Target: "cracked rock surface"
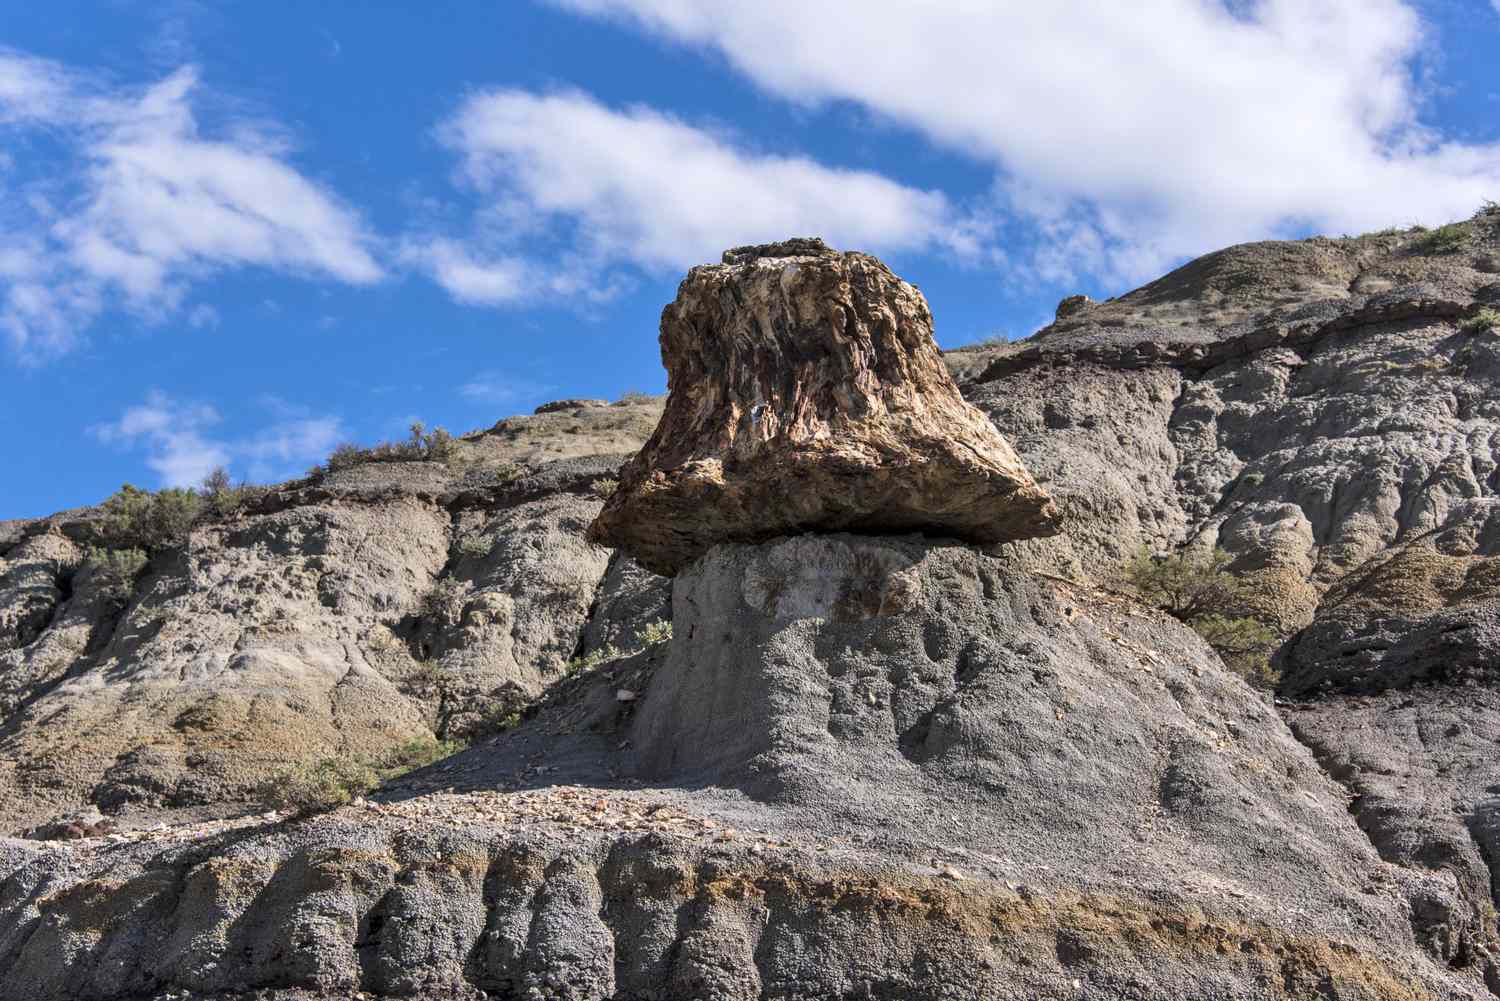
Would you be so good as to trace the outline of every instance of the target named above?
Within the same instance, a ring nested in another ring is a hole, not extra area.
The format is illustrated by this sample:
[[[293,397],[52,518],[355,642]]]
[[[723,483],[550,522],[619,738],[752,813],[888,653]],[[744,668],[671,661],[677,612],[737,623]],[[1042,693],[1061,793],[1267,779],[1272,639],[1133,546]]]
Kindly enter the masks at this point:
[[[89,511],[0,526],[0,814],[13,831],[103,800],[112,825],[79,824],[79,841],[0,841],[0,998],[80,998],[617,997],[1461,998],[1500,995],[1497,936],[1500,560],[1500,331],[1476,321],[1499,304],[1500,216],[1480,214],[1445,248],[1414,231],[1227,248],[1109,302],[1073,301],[1035,338],[945,355],[963,397],[986,414],[1059,509],[1067,534],[1014,542],[989,555],[928,538],[793,537],[720,547],[678,563],[677,586],[582,538],[623,462],[657,425],[662,401],[565,401],[462,439],[468,470],[427,463],[381,463],[291,485],[154,560],[121,605],[81,568]],[[199,824],[193,810],[244,811],[243,790],[278,756],[310,760],[437,728],[440,705],[411,678],[440,665],[480,701],[507,684],[539,697],[517,727],[316,822],[259,816]],[[1223,546],[1284,638],[1276,700],[1229,676],[1193,634],[1115,593],[1122,563],[1138,550]],[[672,618],[672,639],[625,657],[645,623]]]
[[[376,463],[273,491],[247,510],[197,526],[184,544],[157,553],[124,598],[107,593],[83,557],[92,541],[90,514],[74,512],[19,526],[0,558],[0,830],[14,832],[92,804],[115,816],[177,809],[242,810],[258,783],[292,763],[380,754],[406,741],[441,735],[475,718],[497,699],[533,697],[561,676],[589,635],[633,634],[640,623],[611,626],[610,607],[640,611],[661,606],[666,583],[623,562],[606,585],[610,554],[582,537],[601,503],[592,484],[615,473],[619,459],[556,459],[499,480],[472,473],[459,477],[437,463]],[[593,409],[574,422],[600,425],[607,440],[618,422],[655,417],[657,403]],[[489,432],[464,443],[476,452],[491,449],[502,432]]]
[[[1059,530],[1054,506],[984,415],[964,402],[933,341],[931,313],[922,294],[868,254],[834,252],[817,240],[797,240],[727,251],[722,264],[693,267],[662,315],[660,342],[670,390],[660,425],[621,473],[620,483],[589,531],[593,541],[621,549],[650,569],[669,576],[719,541],[753,541],[803,531],[922,532],[986,543],[1053,535]]]
[[[1085,580],[1116,581],[1121,563],[1138,550],[1218,545],[1236,557],[1232,568],[1252,583],[1257,611],[1281,629],[1282,710],[1298,735],[1347,789],[1357,821],[1384,857],[1452,882],[1463,904],[1430,947],[1500,993],[1495,910],[1500,864],[1495,847],[1497,623],[1500,605],[1495,566],[1500,547],[1500,330],[1481,319],[1500,299],[1491,263],[1500,249],[1500,213],[1483,212],[1463,225],[1459,246],[1437,251],[1425,233],[1392,231],[1358,238],[1244,245],[1214,253],[1121,298],[1075,309],[1028,341],[948,357],[969,398],[988,412],[1059,504],[1070,530],[1064,537],[1022,544],[1036,565]]]
[[[1281,721],[1180,624],[1118,597],[1033,576],[1016,560],[916,538],[808,537],[715,549],[675,579],[672,640],[558,687],[523,725],[323,820],[104,837],[60,844],[4,843],[0,995],[26,1001],[264,990],[278,996],[635,998],[1088,997],[1477,997],[1476,985],[1423,948],[1462,912],[1452,884],[1381,860],[1346,812],[1336,787]],[[627,704],[614,697],[625,684],[641,693]]]

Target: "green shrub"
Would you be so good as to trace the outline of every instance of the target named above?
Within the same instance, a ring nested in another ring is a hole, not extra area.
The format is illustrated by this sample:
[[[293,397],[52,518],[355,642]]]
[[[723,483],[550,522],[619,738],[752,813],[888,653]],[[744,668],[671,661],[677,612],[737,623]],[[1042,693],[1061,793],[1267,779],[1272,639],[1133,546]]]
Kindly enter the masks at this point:
[[[671,621],[658,620],[648,624],[635,634],[636,641],[643,649],[670,640],[673,634]]]
[[[484,729],[490,734],[496,734],[505,732],[518,726],[523,718],[522,712],[518,709],[507,706],[498,706],[484,717]]]
[[[672,622],[664,620],[657,620],[645,625],[634,634],[635,645],[634,649],[622,649],[612,644],[608,644],[584,656],[576,657],[567,662],[564,670],[569,673],[590,670],[602,664],[636,655],[653,646],[669,641],[673,635]]]
[[[1277,679],[1270,665],[1270,658],[1276,646],[1277,636],[1275,632],[1259,620],[1249,616],[1204,615],[1191,622],[1191,626],[1220,656],[1229,667],[1248,681],[1261,687],[1273,688]]]
[[[351,443],[344,443],[337,446],[324,463],[309,470],[310,475],[319,476],[369,463],[390,462],[434,461],[452,464],[459,458],[459,443],[450,433],[440,426],[428,432],[424,423],[418,421],[411,424],[409,438],[398,442],[382,442],[368,448],[362,448]]]
[[[369,763],[358,759],[327,758],[314,763],[298,765],[279,772],[259,784],[256,789],[256,798],[263,807],[270,810],[290,810],[297,816],[305,816],[336,809],[373,790],[380,781],[379,775]]]
[[[226,518],[267,494],[269,488],[242,483],[237,486],[233,485],[227,470],[218,466],[206,476],[199,489],[199,493],[203,500],[203,515],[216,518]]]
[[[1459,326],[1461,331],[1469,333],[1481,333],[1493,330],[1500,331],[1500,310],[1488,307],[1483,307],[1462,321]]]
[[[1244,586],[1227,568],[1233,557],[1217,548],[1209,553],[1193,552],[1157,557],[1142,549],[1126,568],[1127,581],[1141,598],[1188,624],[1217,652],[1225,664],[1248,681],[1262,687],[1274,687],[1276,679],[1269,662],[1277,641],[1276,632],[1246,611],[1247,601]]]
[[[565,671],[569,673],[580,671],[587,671],[604,663],[620,659],[631,654],[618,648],[611,644],[607,644],[587,655],[573,658],[566,663]]]
[[[148,551],[183,542],[204,507],[204,498],[192,489],[170,488],[155,492],[141,489],[127,483],[101,505],[99,532],[103,545],[110,548],[140,548]]]
[[[1468,244],[1471,235],[1469,225],[1463,222],[1446,224],[1431,231],[1413,246],[1422,253],[1443,254],[1455,253]]]
[[[107,549],[100,547],[90,547],[84,560],[93,573],[103,595],[110,599],[120,602],[128,600],[134,589],[134,583],[148,564],[148,555],[139,548]]]
[[[382,781],[391,780],[450,756],[464,749],[467,745],[457,740],[440,740],[429,737],[418,737],[396,746],[380,758],[374,766]]]
[[[457,548],[463,556],[476,559],[481,559],[488,556],[493,548],[493,541],[481,533],[476,532],[464,536],[459,540]]]
[[[255,792],[257,801],[266,809],[291,811],[298,817],[331,811],[371,792],[382,782],[392,780],[464,749],[464,743],[421,736],[400,744],[374,759],[358,757],[331,757],[281,770],[258,785]]]
[[[1189,552],[1157,558],[1143,548],[1126,568],[1127,579],[1134,590],[1147,602],[1185,621],[1212,614],[1219,614],[1239,600],[1240,592],[1237,579],[1225,569],[1232,560],[1231,555],[1218,548],[1207,554]]]
[[[421,605],[421,613],[424,617],[436,619],[449,624],[456,623],[461,615],[469,590],[469,583],[458,579],[449,577],[436,580],[423,599]]]
[[[374,461],[374,457],[368,452],[351,443],[346,442],[336,446],[327,459],[325,463],[327,471],[338,471],[356,466],[365,462]]]
[[[600,498],[607,499],[616,491],[619,485],[618,480],[611,477],[595,479],[590,486],[592,492]]]

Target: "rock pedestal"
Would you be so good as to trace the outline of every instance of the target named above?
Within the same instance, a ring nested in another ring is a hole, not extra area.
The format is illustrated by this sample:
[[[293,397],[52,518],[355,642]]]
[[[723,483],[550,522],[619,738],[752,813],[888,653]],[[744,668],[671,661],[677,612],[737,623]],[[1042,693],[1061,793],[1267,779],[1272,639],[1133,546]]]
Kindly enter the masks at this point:
[[[661,421],[651,439],[622,472],[619,487],[590,529],[590,540],[626,551],[655,572],[673,574],[718,542],[759,540],[805,531],[924,532],[983,544],[1057,534],[1058,510],[989,421],[961,398],[933,339],[931,314],[921,294],[871,255],[831,250],[819,240],[794,240],[727,251],[722,264],[693,267],[662,315],[660,341],[671,392]]]

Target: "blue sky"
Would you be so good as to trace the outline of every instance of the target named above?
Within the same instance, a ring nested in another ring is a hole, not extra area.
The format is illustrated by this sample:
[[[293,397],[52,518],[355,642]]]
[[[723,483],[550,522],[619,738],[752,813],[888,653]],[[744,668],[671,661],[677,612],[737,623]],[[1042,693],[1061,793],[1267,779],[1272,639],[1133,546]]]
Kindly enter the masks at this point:
[[[1500,0],[1154,0],[1149,4],[762,0],[527,0],[433,4],[55,2],[0,9],[0,416],[13,431],[0,485],[0,518],[34,516],[104,498],[125,480],[153,487],[194,482],[215,464],[260,482],[295,476],[339,443],[397,437],[414,417],[465,432],[553,398],[662,390],[655,321],[685,270],[735,244],[803,234],[878,253],[929,296],[943,346],[1035,330],[1065,293],[1118,294],[1191,256],[1232,242],[1462,218],[1500,191]]]

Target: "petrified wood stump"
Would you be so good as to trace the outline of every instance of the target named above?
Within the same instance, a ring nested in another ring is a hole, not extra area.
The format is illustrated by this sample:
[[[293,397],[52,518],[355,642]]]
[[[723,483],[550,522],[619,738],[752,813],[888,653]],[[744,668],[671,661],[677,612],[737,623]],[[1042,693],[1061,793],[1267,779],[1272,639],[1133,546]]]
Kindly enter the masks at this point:
[[[661,317],[660,345],[671,393],[654,435],[621,472],[620,484],[588,532],[590,540],[625,551],[654,571],[671,575],[718,542],[758,540],[806,531],[921,532],[987,543],[1057,534],[1058,510],[985,416],[962,399],[933,339],[931,315],[924,297],[871,255],[834,252],[819,240],[802,239],[726,251],[722,264],[693,267]]]

